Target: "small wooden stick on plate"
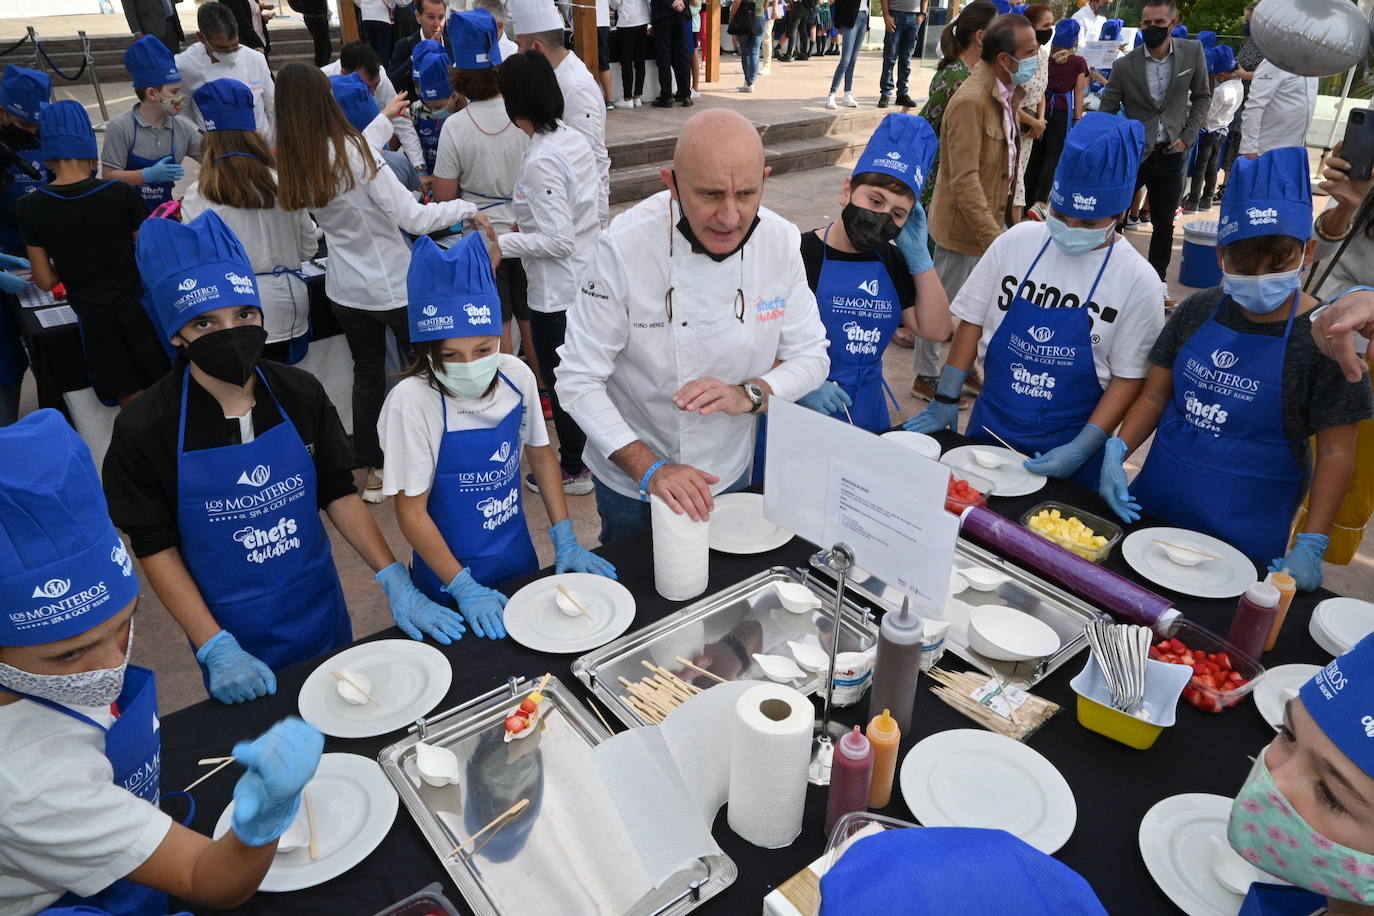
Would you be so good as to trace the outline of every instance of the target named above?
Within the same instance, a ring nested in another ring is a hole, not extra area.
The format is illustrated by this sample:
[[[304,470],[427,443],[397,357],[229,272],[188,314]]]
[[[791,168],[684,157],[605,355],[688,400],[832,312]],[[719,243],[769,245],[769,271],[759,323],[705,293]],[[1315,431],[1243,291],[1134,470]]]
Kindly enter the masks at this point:
[[[720,683],[725,683],[726,679],[716,674],[693,663],[687,659],[677,655],[674,659],[679,663],[699,673],[707,676]]]
[[[318,839],[313,811],[312,797],[307,786],[303,791],[303,797],[309,832],[309,853],[311,861],[317,861],[319,857]]]
[[[590,621],[595,622],[594,619],[586,609],[563,585],[559,584],[556,588],[559,594],[570,602],[584,617]]]
[[[188,792],[218,773],[234,762],[235,758],[231,756],[223,759],[215,768],[205,773],[183,789],[182,792]]]
[[[999,443],[1018,457],[1024,460],[1029,460],[1029,458],[1018,450],[1014,448],[1005,440],[992,430],[984,426],[983,430],[993,437]]]
[[[1222,560],[1223,558],[1206,552],[1195,547],[1187,545],[1163,540],[1156,538],[1151,538],[1152,542],[1159,545],[1189,552],[1211,560]]]
[[[330,674],[338,680],[350,686],[364,696],[366,700],[375,704],[380,705],[376,699],[355,682],[339,671],[330,670]]]

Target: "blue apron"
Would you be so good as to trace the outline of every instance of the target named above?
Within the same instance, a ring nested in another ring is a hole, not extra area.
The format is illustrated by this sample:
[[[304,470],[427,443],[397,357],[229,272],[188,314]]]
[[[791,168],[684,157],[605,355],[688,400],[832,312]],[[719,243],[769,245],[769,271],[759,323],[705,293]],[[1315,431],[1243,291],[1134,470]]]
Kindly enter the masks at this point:
[[[833,416],[875,433],[882,433],[892,426],[885,398],[882,357],[894,332],[900,324],[902,315],[897,290],[883,261],[877,256],[868,261],[828,261],[828,226],[822,240],[822,263],[816,290],[816,297],[829,340],[830,380],[836,382],[853,399],[847,417],[843,410]]]
[[[991,429],[1020,451],[1031,456],[1069,442],[1086,426],[1103,393],[1092,352],[1092,323],[1089,306],[1109,262],[1116,239],[1114,234],[1099,271],[1081,306],[1070,308],[1041,308],[1024,297],[1021,291],[1035,288],[1029,277],[1052,241],[1047,239],[1020,283],[1004,318],[989,342],[985,355],[984,385],[970,415],[965,434],[976,441],[994,443],[984,428]],[[1103,452],[1100,447],[1070,478],[1096,490]]]
[[[437,150],[444,119],[435,117],[421,104],[422,111],[418,112],[414,119],[415,130],[419,139],[427,172],[433,175],[437,156]]]
[[[1326,910],[1327,898],[1302,888],[1267,884],[1257,882],[1251,885],[1237,916],[1308,916]]]
[[[151,212],[159,206],[172,200],[174,182],[145,183],[137,187],[148,211]],[[150,159],[134,155],[131,144],[130,151],[127,156],[125,170],[141,170],[155,164],[165,157]],[[168,126],[172,134],[171,148],[168,155],[172,156],[174,162],[178,161],[175,152],[175,130]],[[137,135],[138,125],[135,121],[135,138]]]
[[[1064,100],[1064,110],[1067,117],[1068,129],[1072,128],[1076,122],[1075,113],[1074,94],[1072,90],[1059,93],[1046,90],[1045,95],[1047,101],[1046,116],[1056,110],[1055,103],[1060,99]],[[1088,83],[1092,84],[1091,78]]]
[[[18,229],[17,210],[18,201],[51,180],[41,156],[40,149],[36,147],[28,150],[16,150],[16,154],[27,161],[29,165],[39,172],[40,180],[31,179],[15,165],[10,165],[7,170],[10,178],[0,197],[0,251],[20,255],[25,254],[25,248]]]
[[[351,643],[351,626],[327,535],[319,517],[314,462],[279,401],[280,422],[248,443],[186,452],[184,446],[189,367],[184,372],[177,442],[178,525],[181,555],[216,622],[232,634],[245,651],[277,670]],[[259,368],[260,396],[274,397]]]
[[[1296,300],[1281,338],[1230,330],[1216,320],[1229,298],[1224,296],[1212,316],[1180,350],[1173,363],[1173,396],[1165,408],[1145,463],[1130,489],[1145,511],[1178,526],[1204,532],[1227,541],[1249,557],[1265,560],[1285,554],[1291,523],[1299,502],[1306,471],[1295,458],[1290,440],[1283,434],[1282,387],[1287,342],[1297,310]]]
[[[539,564],[524,515],[519,477],[521,449],[520,430],[525,408],[523,394],[502,372],[498,377],[517,394],[517,405],[495,427],[448,431],[446,395],[439,393],[444,431],[439,448],[434,480],[428,494],[427,511],[453,555],[480,585],[491,587],[538,570]],[[412,579],[419,589],[438,604],[454,605],[442,582],[415,551],[412,564]]]

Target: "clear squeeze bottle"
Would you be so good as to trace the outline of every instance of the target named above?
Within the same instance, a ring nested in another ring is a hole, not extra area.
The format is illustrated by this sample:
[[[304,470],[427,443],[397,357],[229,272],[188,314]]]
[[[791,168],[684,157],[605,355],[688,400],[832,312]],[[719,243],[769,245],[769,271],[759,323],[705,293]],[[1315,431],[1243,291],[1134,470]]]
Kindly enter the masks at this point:
[[[909,600],[904,599],[900,613],[888,611],[881,621],[868,714],[875,718],[882,710],[888,710],[902,734],[910,734],[912,710],[923,645],[923,620],[916,614],[909,611]]]

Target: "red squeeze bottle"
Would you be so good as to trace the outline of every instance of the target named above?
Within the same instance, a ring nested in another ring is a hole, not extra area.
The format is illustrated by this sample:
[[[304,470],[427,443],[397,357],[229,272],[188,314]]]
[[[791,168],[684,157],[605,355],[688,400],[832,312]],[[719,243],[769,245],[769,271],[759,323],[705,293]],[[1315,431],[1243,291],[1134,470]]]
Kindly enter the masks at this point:
[[[850,812],[866,810],[868,806],[874,757],[872,746],[857,725],[836,744],[832,764],[826,814],[825,831],[828,836],[840,817]]]
[[[1245,592],[1238,603],[1226,640],[1244,653],[1257,660],[1261,658],[1267,639],[1276,619],[1281,596],[1278,588],[1266,582],[1254,582]]]

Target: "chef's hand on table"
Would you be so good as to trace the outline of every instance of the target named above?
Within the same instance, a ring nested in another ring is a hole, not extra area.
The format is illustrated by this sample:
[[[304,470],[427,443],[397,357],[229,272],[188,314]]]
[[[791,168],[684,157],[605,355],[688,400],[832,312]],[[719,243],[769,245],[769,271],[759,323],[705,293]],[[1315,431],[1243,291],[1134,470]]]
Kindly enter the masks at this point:
[[[261,846],[275,841],[286,831],[295,818],[300,805],[302,791],[314,775],[323,750],[323,735],[316,729],[295,716],[280,721],[255,740],[237,742],[232,752],[236,762],[247,768],[234,787],[234,810],[232,816],[232,827],[239,839],[249,846]]]
[[[1074,439],[1043,454],[1037,452],[1034,458],[1028,459],[1024,462],[1024,466],[1028,471],[1048,477],[1065,478],[1076,472],[1080,466],[1100,448],[1107,439],[1107,434],[1095,424],[1089,423]]]
[[[1313,339],[1323,354],[1340,364],[1347,380],[1353,383],[1360,381],[1366,370],[1366,363],[1356,351],[1356,334],[1369,338],[1374,337],[1374,292],[1367,290],[1356,290],[1341,294],[1320,310],[1311,321]]]
[[[457,601],[459,611],[477,636],[492,639],[503,638],[507,635],[503,622],[503,611],[508,599],[504,594],[481,585],[474,580],[469,570],[465,567],[443,590]]]
[[[801,406],[826,415],[839,413],[852,404],[852,399],[838,384],[831,381],[825,381],[818,388],[800,397],[797,402]]]
[[[1304,591],[1311,591],[1320,587],[1323,577],[1323,559],[1330,542],[1329,537],[1322,534],[1305,532],[1297,534],[1295,542],[1285,557],[1274,559],[1268,567],[1268,572],[1277,572],[1286,569],[1293,578],[1298,589]]]
[[[617,578],[615,567],[608,561],[592,552],[578,543],[570,519],[563,519],[548,530],[555,549],[555,565],[557,573],[576,572],[587,573],[604,576],[613,580]]]
[[[1104,446],[1104,457],[1099,479],[1099,493],[1113,511],[1128,524],[1137,521],[1140,517],[1140,505],[1129,493],[1127,480],[1123,464],[1126,456],[1127,447],[1124,441],[1117,437],[1109,437]]]
[[[28,269],[32,266],[26,258],[0,253],[0,292],[15,294],[28,288],[31,284],[27,281],[19,277],[3,271],[19,269]]]
[[[397,626],[411,638],[421,642],[426,634],[440,644],[447,645],[461,638],[466,629],[459,615],[451,609],[433,602],[416,587],[402,563],[396,562],[376,573],[376,578],[385,591],[390,609]]]
[[[226,630],[221,630],[204,643],[195,653],[196,660],[207,668],[210,694],[219,701],[228,704],[246,702],[276,692],[276,678],[270,667],[241,648],[234,636]]]
[[[174,162],[173,157],[169,155],[161,159],[152,165],[142,169],[142,175],[146,183],[155,183],[174,182],[180,180],[184,175],[184,167]]]
[[[933,268],[933,261],[928,247],[927,216],[921,204],[916,202],[895,242],[911,274],[919,275]]]
[[[947,365],[942,370],[936,391],[938,396],[955,399],[955,403],[947,403],[937,400],[932,400],[927,408],[904,423],[903,428],[907,430],[927,434],[946,429],[957,432],[958,412],[959,410],[957,400],[961,395],[964,381],[968,374],[967,370]]]

